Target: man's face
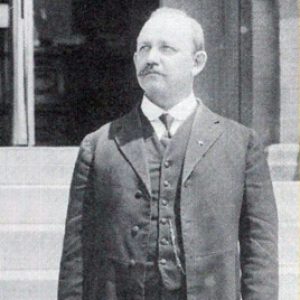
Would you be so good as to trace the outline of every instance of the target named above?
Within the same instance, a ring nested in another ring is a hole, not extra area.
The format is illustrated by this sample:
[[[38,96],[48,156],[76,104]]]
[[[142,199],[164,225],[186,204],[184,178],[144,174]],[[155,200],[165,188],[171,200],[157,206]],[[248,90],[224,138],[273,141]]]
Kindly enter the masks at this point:
[[[134,58],[138,82],[149,98],[154,99],[158,97],[186,97],[191,93],[193,86],[193,81],[196,74],[194,69],[195,65],[194,48],[191,29],[187,21],[181,17],[169,15],[162,16],[160,15],[152,18],[144,25],[137,40],[137,49]]]

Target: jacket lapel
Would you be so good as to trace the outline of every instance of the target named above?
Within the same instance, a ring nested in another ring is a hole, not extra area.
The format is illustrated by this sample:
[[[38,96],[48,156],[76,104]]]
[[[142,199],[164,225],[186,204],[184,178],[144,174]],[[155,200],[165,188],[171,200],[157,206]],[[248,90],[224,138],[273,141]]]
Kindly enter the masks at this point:
[[[183,170],[183,178],[182,183],[184,184],[190,175],[196,165],[204,156],[207,151],[211,148],[214,143],[222,133],[224,129],[221,123],[221,117],[215,114],[202,104],[201,104],[196,112],[195,117],[190,136],[187,147],[185,160]]]
[[[138,105],[133,110],[122,118],[114,122],[115,130],[115,140],[120,150],[142,181],[150,197],[151,194],[150,179],[147,163],[146,157],[145,146],[143,136],[142,126],[138,110]]]

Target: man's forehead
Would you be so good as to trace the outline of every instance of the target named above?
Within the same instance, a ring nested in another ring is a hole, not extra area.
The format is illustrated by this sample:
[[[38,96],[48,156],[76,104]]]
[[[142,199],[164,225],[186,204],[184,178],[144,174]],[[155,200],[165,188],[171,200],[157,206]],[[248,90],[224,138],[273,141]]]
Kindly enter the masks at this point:
[[[171,41],[179,39],[183,37],[191,37],[191,27],[189,23],[187,18],[181,16],[170,14],[161,15],[155,16],[149,19],[144,25],[141,30],[137,40],[138,43],[142,42],[151,38],[156,38],[161,39],[167,41]]]

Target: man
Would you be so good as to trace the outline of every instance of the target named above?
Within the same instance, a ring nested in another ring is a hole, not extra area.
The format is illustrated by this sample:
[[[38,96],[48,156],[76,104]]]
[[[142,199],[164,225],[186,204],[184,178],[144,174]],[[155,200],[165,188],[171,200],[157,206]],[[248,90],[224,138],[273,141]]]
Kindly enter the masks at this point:
[[[276,300],[278,287],[277,260],[277,223],[276,210],[269,173],[262,149],[253,131],[213,113],[196,98],[193,92],[193,80],[202,70],[206,61],[203,33],[200,25],[181,11],[168,8],[161,8],[154,12],[143,27],[138,37],[134,59],[138,81],[144,93],[141,105],[137,105],[129,114],[104,126],[97,131],[88,135],[82,142],[72,181],[59,283],[59,300],[100,299],[126,299],[165,300],[169,299],[226,300]]]

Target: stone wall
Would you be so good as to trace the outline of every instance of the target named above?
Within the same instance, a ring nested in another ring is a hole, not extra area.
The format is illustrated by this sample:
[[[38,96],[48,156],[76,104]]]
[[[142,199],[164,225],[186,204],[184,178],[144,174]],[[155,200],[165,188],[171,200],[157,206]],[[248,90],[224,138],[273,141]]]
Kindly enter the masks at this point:
[[[299,16],[297,4],[297,0],[279,0],[280,8],[280,80],[281,92],[280,96],[281,100],[280,111],[280,143],[299,143],[299,108],[298,104],[299,98],[299,50],[300,50],[299,43]]]

